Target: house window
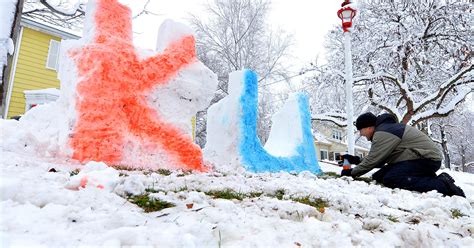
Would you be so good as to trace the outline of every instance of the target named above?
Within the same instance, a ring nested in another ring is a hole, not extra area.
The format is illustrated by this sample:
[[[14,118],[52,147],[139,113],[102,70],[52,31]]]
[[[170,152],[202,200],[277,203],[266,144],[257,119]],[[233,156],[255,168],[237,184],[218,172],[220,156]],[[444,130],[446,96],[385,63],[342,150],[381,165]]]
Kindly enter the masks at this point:
[[[332,152],[329,152],[329,160],[334,161],[334,152],[330,151]]]
[[[332,138],[338,140],[342,140],[342,135],[341,131],[337,130],[333,130],[332,134]]]
[[[328,160],[328,151],[326,150],[321,150],[320,153],[320,160]]]
[[[48,55],[47,59],[46,68],[54,70],[57,70],[58,66],[59,54],[60,46],[60,42],[55,40],[50,40]]]
[[[340,160],[340,155],[342,154],[338,153],[334,153],[334,160]]]

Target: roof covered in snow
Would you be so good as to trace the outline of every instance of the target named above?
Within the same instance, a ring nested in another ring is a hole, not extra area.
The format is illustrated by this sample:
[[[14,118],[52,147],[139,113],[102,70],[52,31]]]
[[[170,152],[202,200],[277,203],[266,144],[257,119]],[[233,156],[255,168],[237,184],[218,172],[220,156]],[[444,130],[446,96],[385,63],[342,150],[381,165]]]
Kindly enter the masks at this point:
[[[37,20],[34,19],[29,17],[22,16],[21,23],[21,25],[30,28],[50,34],[56,36],[58,36],[64,39],[79,39],[81,36],[80,32],[75,31],[65,28],[57,26]]]

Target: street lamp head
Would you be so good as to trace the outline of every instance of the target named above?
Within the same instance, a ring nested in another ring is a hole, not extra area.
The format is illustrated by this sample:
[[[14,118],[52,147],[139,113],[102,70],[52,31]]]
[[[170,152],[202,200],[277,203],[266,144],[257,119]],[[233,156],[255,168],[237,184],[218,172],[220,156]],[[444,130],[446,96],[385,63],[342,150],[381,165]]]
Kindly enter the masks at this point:
[[[342,7],[337,13],[338,17],[342,20],[342,27],[344,32],[348,32],[350,27],[352,26],[352,21],[356,14],[356,10],[350,7],[351,6],[345,6],[351,3],[347,0],[341,4],[341,8]]]

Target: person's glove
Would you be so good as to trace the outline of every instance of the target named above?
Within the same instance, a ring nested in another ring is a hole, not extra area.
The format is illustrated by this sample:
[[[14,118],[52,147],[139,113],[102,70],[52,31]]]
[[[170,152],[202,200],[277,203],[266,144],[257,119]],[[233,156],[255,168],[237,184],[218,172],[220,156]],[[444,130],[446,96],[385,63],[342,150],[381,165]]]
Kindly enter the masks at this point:
[[[351,175],[352,169],[346,169],[341,171],[341,176],[353,176]]]
[[[356,165],[360,163],[361,162],[361,158],[358,156],[354,156],[349,154],[345,154],[341,156],[341,160],[347,159],[350,164],[354,164]]]
[[[345,161],[342,160],[338,160],[337,162],[339,167],[342,167],[343,166],[343,162]]]

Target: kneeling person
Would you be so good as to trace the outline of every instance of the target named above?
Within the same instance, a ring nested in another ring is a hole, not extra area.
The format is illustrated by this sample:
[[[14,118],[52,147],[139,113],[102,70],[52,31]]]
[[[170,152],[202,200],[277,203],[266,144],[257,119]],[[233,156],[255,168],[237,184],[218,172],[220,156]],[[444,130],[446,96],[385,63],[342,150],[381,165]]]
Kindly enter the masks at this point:
[[[413,191],[424,192],[435,190],[445,195],[451,196],[456,195],[465,197],[464,193],[461,188],[454,184],[454,180],[448,173],[442,173],[437,176],[436,171],[440,168],[441,164],[442,156],[435,144],[428,136],[419,130],[411,126],[398,123],[393,115],[387,114],[383,114],[376,116],[369,112],[359,116],[356,121],[356,128],[360,131],[360,135],[366,137],[372,144],[368,155],[361,160],[358,156],[345,155],[341,156],[346,159],[352,164],[357,164],[355,168],[341,171],[341,175],[357,177],[362,175],[377,167],[381,167],[380,170],[373,174],[372,178],[378,182],[390,188],[399,188]]]

